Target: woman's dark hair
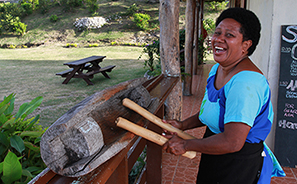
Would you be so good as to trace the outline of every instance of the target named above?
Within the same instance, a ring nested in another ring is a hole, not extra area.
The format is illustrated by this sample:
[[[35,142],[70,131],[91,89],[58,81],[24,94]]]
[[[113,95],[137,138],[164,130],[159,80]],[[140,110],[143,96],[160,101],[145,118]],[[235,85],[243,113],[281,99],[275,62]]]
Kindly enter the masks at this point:
[[[227,18],[231,18],[235,20],[241,24],[241,27],[240,32],[242,33],[243,37],[243,41],[250,40],[252,40],[252,45],[248,50],[248,55],[250,56],[254,51],[255,50],[260,38],[261,25],[259,20],[258,18],[252,11],[241,8],[229,8],[225,10],[224,10],[217,19],[216,22],[216,27],[223,20]]]

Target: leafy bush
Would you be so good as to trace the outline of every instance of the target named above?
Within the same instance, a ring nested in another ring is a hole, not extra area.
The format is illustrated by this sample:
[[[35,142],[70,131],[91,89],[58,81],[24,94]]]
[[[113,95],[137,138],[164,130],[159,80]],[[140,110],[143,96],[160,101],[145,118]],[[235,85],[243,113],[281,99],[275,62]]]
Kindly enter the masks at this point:
[[[89,44],[88,47],[98,47],[100,45],[96,43],[93,44]]]
[[[25,14],[28,15],[32,14],[33,12],[33,5],[30,3],[24,2],[26,3],[22,3],[21,5],[25,11]]]
[[[64,10],[69,11],[67,10],[72,10],[73,8],[82,6],[83,4],[83,0],[61,0],[61,2],[60,0],[61,4],[64,8]]]
[[[97,4],[97,0],[85,0],[85,2],[88,8],[90,13],[94,13],[99,9],[99,5]]]
[[[78,45],[75,43],[67,43],[66,46],[67,48],[74,47],[76,48]]]
[[[3,15],[8,15],[8,14],[12,16],[13,17],[22,17],[24,15],[25,11],[23,7],[18,4],[14,3],[6,2],[8,3],[0,3],[0,19],[2,19]]]
[[[135,3],[133,4],[129,7],[124,15],[129,16],[131,16],[139,11],[139,9],[138,9],[136,4]]]
[[[59,19],[60,18],[56,15],[54,14],[50,16],[50,21],[53,22],[57,22]]]
[[[38,125],[39,119],[39,115],[28,119],[25,118],[41,104],[43,97],[38,97],[29,102],[22,104],[16,114],[12,114],[14,109],[15,94],[11,94],[7,97],[4,97],[4,99],[0,104],[0,165],[0,173],[2,181],[9,184],[17,181],[22,183],[26,183],[29,181],[44,169],[47,168],[46,167],[41,158],[39,144],[42,134],[46,131],[42,129],[41,125]]]
[[[215,29],[215,21],[213,19],[209,18],[208,18],[204,20],[203,21],[203,25],[208,34],[212,35],[214,33]]]
[[[12,33],[19,33],[23,36],[26,31],[26,29],[27,25],[21,22],[19,17],[23,16],[25,11],[22,6],[18,6],[17,4],[7,3],[0,3],[0,32],[1,34],[5,32]]]
[[[228,1],[216,2],[218,1],[212,1],[210,2],[206,2],[206,8],[204,9],[207,9],[211,12],[216,12],[224,10],[227,6],[228,5]]]
[[[119,44],[115,41],[114,41],[109,44],[113,45],[117,45]]]
[[[144,67],[149,69],[148,74],[154,76],[159,75],[161,72],[160,57],[160,53],[159,46],[160,48],[159,40],[155,40],[152,44],[147,44],[144,48],[142,53],[139,57],[138,59],[140,59],[141,58],[143,54],[147,54],[148,57],[149,58],[144,60]]]
[[[39,0],[22,0],[21,3],[22,4],[27,4],[25,3],[30,4],[31,4],[32,8],[32,11],[38,9],[39,5]]]
[[[154,40],[152,44],[149,44],[145,45],[143,50],[138,59],[142,59],[143,54],[146,54],[148,59],[144,59],[144,67],[149,69],[148,74],[154,76],[161,74],[160,49],[160,45],[159,40]],[[204,41],[201,37],[198,42],[198,52],[201,53],[198,58],[199,64],[201,64],[206,55],[206,51],[207,49],[208,48],[204,47],[203,42]],[[180,51],[184,50],[185,46],[185,30],[180,30],[179,35],[179,43]],[[187,73],[185,73],[184,60],[184,52],[180,52],[180,66],[182,77],[186,76],[184,75],[190,75]]]
[[[42,14],[44,14],[49,10],[53,3],[53,1],[49,0],[39,0],[39,8]]]
[[[16,47],[16,46],[12,44],[13,45],[9,45],[8,48],[11,49],[15,49]]]
[[[15,22],[14,25],[14,31],[22,35],[23,36],[25,34],[27,26],[25,23],[19,22]]]
[[[140,13],[136,13],[134,14],[133,15],[133,22],[137,24],[135,25],[140,28],[140,29],[145,31],[146,30],[149,28],[149,21],[151,17],[149,16],[151,15]]]

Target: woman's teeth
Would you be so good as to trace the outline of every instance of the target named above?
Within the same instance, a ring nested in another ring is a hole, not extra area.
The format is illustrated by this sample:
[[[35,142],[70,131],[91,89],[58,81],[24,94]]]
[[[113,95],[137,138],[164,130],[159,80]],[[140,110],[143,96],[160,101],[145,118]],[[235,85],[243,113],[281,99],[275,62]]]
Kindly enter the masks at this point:
[[[215,51],[218,52],[224,51],[224,48],[215,46]]]

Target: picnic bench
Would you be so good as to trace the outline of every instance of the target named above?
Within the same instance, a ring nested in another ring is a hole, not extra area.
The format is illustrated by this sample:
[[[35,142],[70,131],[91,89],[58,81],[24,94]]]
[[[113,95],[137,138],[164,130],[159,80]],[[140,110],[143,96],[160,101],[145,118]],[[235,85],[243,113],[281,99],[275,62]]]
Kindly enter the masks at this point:
[[[93,56],[89,57],[74,61],[66,63],[63,64],[66,65],[71,69],[69,69],[55,74],[66,78],[62,83],[62,84],[66,84],[73,78],[80,78],[84,79],[87,83],[88,85],[92,85],[94,84],[90,81],[94,76],[94,74],[101,73],[105,77],[110,79],[109,75],[105,72],[111,72],[113,68],[117,67],[115,65],[111,65],[104,67],[100,67],[99,64],[107,56]]]

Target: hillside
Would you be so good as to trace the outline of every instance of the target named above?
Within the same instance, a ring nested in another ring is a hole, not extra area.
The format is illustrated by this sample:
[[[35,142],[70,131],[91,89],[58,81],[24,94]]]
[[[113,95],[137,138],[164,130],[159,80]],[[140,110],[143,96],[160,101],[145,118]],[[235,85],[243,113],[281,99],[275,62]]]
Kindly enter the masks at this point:
[[[78,7],[71,10],[65,11],[65,8],[57,4],[50,8],[46,13],[42,14],[40,10],[35,11],[32,14],[21,19],[27,26],[27,33],[23,36],[5,34],[0,36],[0,45],[8,45],[10,44],[19,45],[31,43],[32,45],[49,44],[57,44],[76,43],[80,46],[83,46],[89,43],[108,44],[115,41],[117,42],[130,43],[147,43],[156,38],[155,36],[158,35],[158,27],[159,3],[149,3],[144,0],[135,1],[129,0],[110,1],[106,0],[98,0],[99,9],[95,14],[91,14],[85,6]],[[135,24],[131,16],[123,16],[129,7],[134,4],[135,3],[140,13],[145,13],[151,15],[150,24],[152,28],[151,31],[145,32],[141,31]],[[92,17],[97,16],[104,17],[108,22],[101,29],[92,30],[78,31],[73,25],[73,24],[77,18],[88,17]],[[180,21],[181,29],[184,25],[184,20],[185,2],[181,2],[180,5]],[[51,22],[50,19],[51,15],[57,15],[59,19],[57,22]]]

